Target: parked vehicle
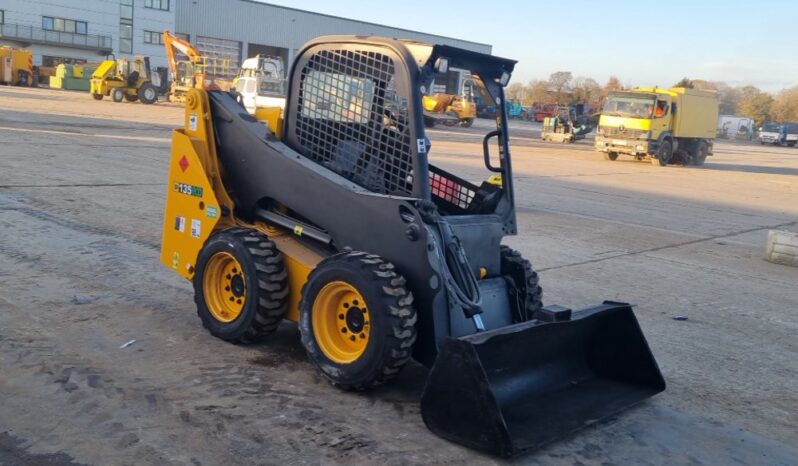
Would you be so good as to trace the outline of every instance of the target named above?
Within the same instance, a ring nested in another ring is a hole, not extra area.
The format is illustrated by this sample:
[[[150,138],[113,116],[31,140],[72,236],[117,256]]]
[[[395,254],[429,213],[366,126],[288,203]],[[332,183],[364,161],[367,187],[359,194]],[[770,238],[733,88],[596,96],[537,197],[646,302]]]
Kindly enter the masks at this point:
[[[717,138],[730,139],[738,139],[751,140],[753,137],[754,121],[752,118],[744,116],[726,115],[720,115],[718,120],[717,133]]]
[[[673,161],[679,161],[687,165],[702,165],[708,155],[712,155],[713,144],[717,131],[716,127],[719,109],[717,94],[713,91],[682,88],[661,89],[657,88],[642,88],[629,91],[611,92],[608,97],[601,113],[595,144],[596,150],[603,152],[606,160],[616,160],[619,154],[631,155],[637,159],[649,158],[654,165],[664,166]]]
[[[759,131],[759,139],[761,144],[788,145],[786,146],[794,147],[798,141],[798,123],[784,122],[786,123],[766,123]]]
[[[244,60],[234,86],[236,91],[241,95],[243,104],[249,113],[255,114],[257,108],[277,107],[284,108],[285,104],[285,72],[282,58],[259,54],[254,57]]]

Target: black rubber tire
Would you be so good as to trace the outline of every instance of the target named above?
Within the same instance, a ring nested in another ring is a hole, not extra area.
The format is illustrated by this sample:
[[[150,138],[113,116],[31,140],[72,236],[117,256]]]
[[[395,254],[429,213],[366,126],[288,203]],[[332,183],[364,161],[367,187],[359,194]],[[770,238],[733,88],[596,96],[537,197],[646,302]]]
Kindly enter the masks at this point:
[[[237,343],[251,343],[259,341],[276,330],[287,309],[289,288],[287,272],[284,265],[282,255],[271,240],[264,235],[252,229],[244,228],[230,228],[216,232],[207,240],[198,257],[193,283],[195,292],[194,298],[199,316],[205,328],[213,335],[224,340]],[[228,323],[221,322],[212,315],[205,301],[203,286],[203,275],[208,261],[216,252],[227,252],[233,255],[244,270],[246,289],[255,291],[249,291],[241,313],[237,319]]]
[[[119,88],[116,88],[111,91],[111,97],[113,101],[117,103],[121,103],[124,99],[124,95],[125,95],[124,91]]]
[[[323,260],[310,274],[302,290],[299,327],[302,342],[309,356],[324,377],[334,385],[346,390],[367,390],[382,384],[396,376],[411,357],[417,333],[415,326],[417,316],[411,292],[407,289],[405,279],[394,270],[394,266],[378,256],[361,252],[348,252],[334,255]],[[357,289],[365,301],[369,311],[370,336],[363,354],[353,362],[346,364],[334,362],[328,358],[320,348],[316,340],[312,323],[313,303],[322,287],[335,280],[344,281]]]
[[[658,152],[656,157],[651,157],[651,163],[658,166],[667,166],[673,154],[672,151],[672,146],[670,141],[664,140],[660,145]]]
[[[102,100],[104,96],[102,95],[104,94],[98,94],[92,93],[92,98],[93,96],[94,100]]]
[[[708,154],[708,147],[705,141],[700,141],[697,145],[694,153],[690,158],[692,165],[699,166],[703,165],[705,161]]]
[[[138,96],[136,95],[125,94],[124,97],[126,101],[131,102],[135,102],[138,100]]]
[[[604,159],[607,160],[613,161],[617,160],[618,156],[618,153],[616,152],[604,152]]]
[[[788,145],[786,146],[790,147],[794,147],[796,146],[796,142],[790,142],[786,144]]]
[[[542,289],[539,283],[539,276],[534,270],[530,261],[524,258],[521,253],[503,244],[500,248],[500,262],[501,272],[503,276],[511,278],[516,285],[515,290],[511,289],[511,295],[524,304],[519,306],[523,314],[513,316],[513,321],[516,323],[530,320],[534,318],[535,313],[543,307],[542,300]]]
[[[138,98],[142,104],[148,105],[157,102],[158,98],[158,90],[153,84],[149,83],[145,83],[139,88],[137,92]]]
[[[435,120],[434,119],[425,117],[424,120],[424,124],[425,128],[434,128],[436,124]]]
[[[467,128],[473,127],[472,126],[474,122],[474,118],[467,118],[460,120],[460,124],[458,124],[462,127]]]

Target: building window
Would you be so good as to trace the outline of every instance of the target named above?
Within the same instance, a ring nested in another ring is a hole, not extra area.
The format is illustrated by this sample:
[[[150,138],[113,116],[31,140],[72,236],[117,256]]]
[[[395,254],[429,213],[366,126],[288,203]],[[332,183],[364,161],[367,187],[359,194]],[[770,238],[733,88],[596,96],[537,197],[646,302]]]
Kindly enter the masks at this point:
[[[119,49],[120,53],[133,53],[133,0],[120,0],[120,30]]]
[[[80,34],[87,34],[87,23],[83,21],[79,21],[68,19],[43,16],[42,19],[42,29],[48,30]]]
[[[170,11],[170,0],[144,0],[144,4],[145,8],[157,9],[166,11]]]
[[[152,31],[148,31],[144,30],[144,43],[151,44],[159,45],[163,45],[163,38],[161,33]]]

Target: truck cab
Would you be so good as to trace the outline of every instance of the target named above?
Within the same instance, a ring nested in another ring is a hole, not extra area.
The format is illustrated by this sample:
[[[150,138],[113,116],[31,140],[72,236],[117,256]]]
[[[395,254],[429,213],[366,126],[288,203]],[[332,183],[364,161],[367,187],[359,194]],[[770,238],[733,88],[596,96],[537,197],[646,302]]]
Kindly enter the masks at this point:
[[[761,145],[762,144],[787,145],[791,147],[794,147],[798,141],[798,123],[766,123],[760,130],[759,137]]]
[[[236,91],[241,95],[242,102],[249,113],[255,114],[257,108],[275,107],[284,108],[285,104],[285,88],[286,80],[282,58],[263,55],[258,55],[243,61],[235,86]]]
[[[680,161],[686,164],[701,165],[712,150],[718,116],[718,101],[714,92],[681,88],[664,89],[652,88],[641,88],[628,91],[613,92],[609,94],[601,112],[595,143],[596,150],[604,153],[607,160],[616,160],[619,154],[631,155],[637,159],[650,158],[653,164],[663,166],[672,161]]]

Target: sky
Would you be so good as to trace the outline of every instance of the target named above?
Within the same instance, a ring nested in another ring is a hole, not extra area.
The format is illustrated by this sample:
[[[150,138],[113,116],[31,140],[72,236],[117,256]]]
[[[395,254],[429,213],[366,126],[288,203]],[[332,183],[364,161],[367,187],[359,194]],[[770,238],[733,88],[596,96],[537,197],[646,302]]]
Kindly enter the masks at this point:
[[[675,0],[660,2],[615,0],[527,1],[426,1],[404,0],[398,2],[355,0],[332,1],[310,0],[266,0],[269,3],[493,45],[493,55],[519,60],[512,81],[525,83],[534,79],[546,79],[554,71],[571,71],[575,77],[591,77],[603,85],[611,75],[617,75],[625,86],[671,86],[683,77],[727,82],[732,85],[753,85],[771,93],[798,85],[798,0],[734,1],[711,2]]]

